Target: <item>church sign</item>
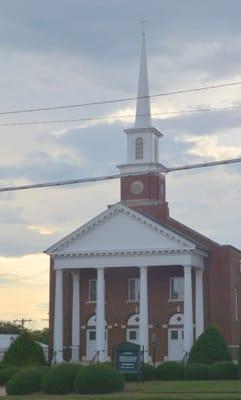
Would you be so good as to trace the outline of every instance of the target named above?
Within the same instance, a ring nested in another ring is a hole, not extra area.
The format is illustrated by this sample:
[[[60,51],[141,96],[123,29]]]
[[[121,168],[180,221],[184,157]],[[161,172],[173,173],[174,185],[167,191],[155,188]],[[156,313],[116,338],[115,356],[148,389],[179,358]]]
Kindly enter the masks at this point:
[[[123,374],[136,374],[140,375],[141,371],[141,351],[140,346],[129,342],[125,342],[117,345],[113,347],[113,366]]]

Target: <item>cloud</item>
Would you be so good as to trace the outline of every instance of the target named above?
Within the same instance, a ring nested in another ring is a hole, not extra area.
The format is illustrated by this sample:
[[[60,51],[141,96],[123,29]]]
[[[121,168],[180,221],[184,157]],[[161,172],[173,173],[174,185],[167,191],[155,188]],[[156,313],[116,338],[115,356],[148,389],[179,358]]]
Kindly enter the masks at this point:
[[[39,233],[41,235],[51,235],[55,233],[55,229],[51,227],[35,226],[31,225],[27,225],[26,228],[27,229],[31,231],[35,231]]]
[[[218,160],[232,158],[237,158],[241,156],[241,146],[229,146],[219,145],[217,137],[203,136],[204,137],[191,138],[186,140],[190,143],[193,143],[194,145],[188,152],[192,154],[196,155],[200,157],[208,157],[212,159]]]

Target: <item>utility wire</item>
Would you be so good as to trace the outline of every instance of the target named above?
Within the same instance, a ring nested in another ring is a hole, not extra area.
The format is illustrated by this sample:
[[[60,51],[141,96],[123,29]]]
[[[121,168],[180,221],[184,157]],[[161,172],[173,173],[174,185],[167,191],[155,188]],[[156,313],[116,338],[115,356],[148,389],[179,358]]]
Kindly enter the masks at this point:
[[[232,164],[241,162],[241,157],[237,158],[218,161],[187,165],[168,168],[162,166],[159,168],[151,170],[147,172],[146,171],[142,171],[130,173],[116,174],[112,175],[108,175],[97,177],[84,178],[69,180],[51,182],[35,184],[28,185],[16,186],[4,187],[0,188],[0,192],[4,192],[17,191],[21,190],[42,188],[49,187],[63,186],[76,184],[80,184],[92,182],[97,182],[107,180],[112,180],[117,179],[123,177],[141,175],[149,175],[155,173],[167,173],[187,170],[207,167],[211,167],[221,165]]]
[[[209,112],[225,110],[231,111],[235,111],[241,109],[241,105],[234,106],[212,107],[205,108],[187,109],[188,110],[171,111],[155,113],[132,114],[120,115],[113,115],[101,117],[91,117],[71,119],[49,120],[38,121],[34,121],[12,122],[0,123],[0,127],[17,126],[39,125],[44,124],[57,124],[61,123],[84,122],[90,121],[109,120],[115,120],[138,117],[147,116],[173,115],[179,114],[183,114],[201,112]]]
[[[0,111],[0,115],[16,114],[33,112],[46,111],[65,109],[76,108],[90,106],[101,105],[120,102],[124,102],[133,100],[149,98],[182,94],[186,93],[203,91],[208,90],[221,88],[225,87],[241,85],[241,81],[232,82],[221,84],[207,86],[188,89],[179,90],[160,93],[147,96],[140,96],[123,98],[108,100],[96,101],[84,103],[59,106],[46,107],[30,108],[16,110]]]

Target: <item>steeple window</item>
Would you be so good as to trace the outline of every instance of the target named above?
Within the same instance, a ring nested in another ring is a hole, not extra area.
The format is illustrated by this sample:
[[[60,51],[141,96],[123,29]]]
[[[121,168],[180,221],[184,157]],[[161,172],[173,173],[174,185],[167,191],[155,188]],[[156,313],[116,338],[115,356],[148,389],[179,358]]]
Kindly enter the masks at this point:
[[[143,160],[143,139],[140,137],[139,136],[136,140],[135,145],[135,159],[138,160]]]

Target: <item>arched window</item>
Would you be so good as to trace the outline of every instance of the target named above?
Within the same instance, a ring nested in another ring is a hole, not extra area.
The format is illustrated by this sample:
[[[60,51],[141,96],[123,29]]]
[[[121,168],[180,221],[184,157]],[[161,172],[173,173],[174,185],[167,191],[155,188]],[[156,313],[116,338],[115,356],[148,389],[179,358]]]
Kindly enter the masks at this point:
[[[139,136],[136,140],[135,145],[135,159],[138,160],[142,160],[143,158],[143,139],[140,137]]]

